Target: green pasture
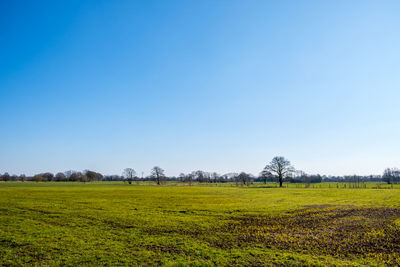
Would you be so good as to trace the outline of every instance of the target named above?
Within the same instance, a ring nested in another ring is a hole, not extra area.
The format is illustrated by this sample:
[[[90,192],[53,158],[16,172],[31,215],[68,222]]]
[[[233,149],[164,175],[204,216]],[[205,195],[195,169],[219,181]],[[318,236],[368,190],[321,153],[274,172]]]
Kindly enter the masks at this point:
[[[171,182],[164,186],[156,186],[150,183],[126,184],[120,182],[82,183],[59,183],[8,182],[0,184],[0,266],[38,265],[43,266],[110,265],[139,265],[143,266],[164,265],[224,266],[241,265],[253,266],[278,265],[394,265],[399,263],[400,245],[396,236],[400,235],[400,187],[374,183],[368,184],[361,188],[344,187],[335,183],[310,185],[309,189],[301,185],[290,184],[287,188],[276,188],[274,184],[258,184],[237,187],[233,184],[185,185]],[[335,231],[323,232],[325,226],[344,234],[336,235]],[[326,239],[327,235],[335,238],[335,242]],[[283,228],[275,222],[283,222]],[[339,223],[346,224],[342,229]]]

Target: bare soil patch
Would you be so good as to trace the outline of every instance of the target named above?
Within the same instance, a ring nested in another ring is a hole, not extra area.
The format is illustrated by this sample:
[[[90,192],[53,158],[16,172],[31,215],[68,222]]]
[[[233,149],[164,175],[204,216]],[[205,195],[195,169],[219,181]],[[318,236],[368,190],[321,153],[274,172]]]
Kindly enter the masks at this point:
[[[209,240],[212,245],[219,247],[240,247],[248,245],[254,245],[294,251],[316,255],[330,255],[349,258],[362,255],[378,259],[382,262],[391,265],[400,265],[400,228],[394,222],[400,215],[400,208],[374,208],[346,206],[331,206],[321,205],[319,206],[311,206],[283,215],[273,216],[248,215],[240,217],[232,217],[231,221],[216,231],[216,238]],[[233,233],[233,238],[227,238],[226,232]]]

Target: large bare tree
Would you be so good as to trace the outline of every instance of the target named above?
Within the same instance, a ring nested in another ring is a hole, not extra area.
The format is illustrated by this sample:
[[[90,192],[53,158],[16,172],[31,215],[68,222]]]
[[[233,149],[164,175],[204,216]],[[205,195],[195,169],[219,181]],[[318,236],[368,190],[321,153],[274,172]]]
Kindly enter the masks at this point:
[[[154,167],[153,167],[151,171],[151,175],[156,179],[158,185],[160,185],[164,183],[164,177],[165,179],[164,171],[163,169],[157,166],[156,166]]]
[[[136,171],[132,168],[127,168],[125,169],[124,170],[123,175],[127,180],[129,184],[131,184],[136,174]]]
[[[294,171],[294,169],[291,165],[290,161],[281,156],[278,156],[273,158],[271,162],[264,168],[264,171],[269,171],[275,174],[278,178],[279,183],[280,187],[282,187],[283,181],[284,178],[289,174]]]

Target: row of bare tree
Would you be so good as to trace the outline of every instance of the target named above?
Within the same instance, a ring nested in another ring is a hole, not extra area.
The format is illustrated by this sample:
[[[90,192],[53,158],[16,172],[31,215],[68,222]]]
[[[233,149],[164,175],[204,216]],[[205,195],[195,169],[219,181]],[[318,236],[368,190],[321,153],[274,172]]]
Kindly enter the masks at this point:
[[[396,168],[389,168],[385,170],[382,176],[355,176],[357,175],[340,177],[332,176],[309,175],[304,172],[297,170],[291,165],[290,161],[281,156],[277,156],[270,161],[260,173],[261,174],[257,177],[245,172],[220,175],[215,172],[206,172],[199,170],[191,172],[186,174],[182,173],[177,177],[167,177],[163,169],[157,166],[153,167],[149,176],[139,178],[133,168],[128,168],[124,169],[122,176],[116,175],[112,175],[104,176],[100,173],[88,170],[81,172],[69,170],[64,173],[60,172],[55,175],[49,172],[37,174],[33,176],[29,177],[23,174],[19,176],[6,173],[0,175],[0,181],[34,181],[38,182],[51,181],[63,182],[66,181],[80,182],[105,181],[125,181],[129,183],[143,181],[156,181],[157,185],[162,185],[168,180],[179,181],[187,183],[190,185],[194,182],[203,183],[210,183],[233,182],[237,185],[248,185],[255,181],[265,182],[277,181],[282,188],[283,181],[293,183],[318,183],[323,181],[330,182],[352,182],[383,181],[389,184],[400,182],[400,170]]]
[[[190,184],[194,181],[202,183],[207,182],[212,183],[212,182],[216,183],[225,180],[234,180],[237,185],[242,184],[249,185],[254,178],[252,175],[244,172],[237,174],[228,174],[221,176],[214,172],[210,173],[198,170],[187,174],[181,173],[179,176],[179,180]],[[268,179],[272,180],[275,179],[279,182],[279,184],[282,188],[283,180],[293,172],[294,172],[294,168],[291,166],[290,162],[283,157],[274,157],[270,163],[266,165],[266,166],[259,176],[262,178],[265,184]],[[164,184],[166,178],[163,169],[157,166],[152,168],[150,177],[147,178],[156,180],[158,185]],[[136,175],[136,171],[132,168],[126,168],[123,173],[123,177],[125,177],[126,181],[130,184],[134,181],[138,181],[139,179]]]
[[[157,181],[157,184],[160,185],[165,183],[166,177],[163,169],[157,166],[156,166],[151,169],[151,174],[149,178],[151,178]],[[138,181],[139,179],[136,175],[136,171],[132,168],[126,168],[125,170],[124,168],[123,176],[130,185],[132,182],[133,181]]]

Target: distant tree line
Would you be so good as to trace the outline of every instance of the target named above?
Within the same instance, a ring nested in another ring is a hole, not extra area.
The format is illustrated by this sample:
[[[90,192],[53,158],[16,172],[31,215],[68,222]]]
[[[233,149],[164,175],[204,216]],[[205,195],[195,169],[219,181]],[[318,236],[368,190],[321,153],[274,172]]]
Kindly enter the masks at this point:
[[[106,181],[123,181],[130,184],[142,181],[151,181],[155,182],[159,185],[165,184],[166,181],[178,181],[190,185],[195,182],[198,183],[222,183],[233,182],[238,186],[249,185],[255,182],[260,182],[264,183],[271,182],[277,182],[281,188],[283,182],[292,183],[303,183],[307,184],[324,182],[349,183],[380,182],[385,182],[389,184],[400,183],[400,169],[396,168],[388,168],[384,170],[383,175],[375,175],[361,176],[357,175],[345,176],[330,176],[315,174],[308,174],[300,170],[296,170],[286,158],[282,157],[274,157],[257,176],[245,172],[235,173],[234,172],[221,175],[215,172],[208,172],[200,170],[194,171],[187,173],[182,173],[177,176],[166,176],[164,170],[157,166],[153,167],[149,175],[145,177],[138,177],[135,170],[131,168],[124,169],[122,175],[102,175],[101,173],[89,170],[85,170],[82,172],[71,170],[54,174],[49,172],[41,173],[32,176],[20,175],[11,175],[8,173],[0,174],[0,181],[11,181],[60,182],[83,182]]]
[[[7,172],[2,175],[0,175],[0,180],[5,181],[20,181],[24,182],[24,181],[47,182],[85,182],[102,181],[105,177],[100,173],[88,170],[82,171],[84,172],[72,171],[60,172],[54,175],[54,174],[49,172],[41,173],[31,176],[27,176],[23,174],[19,175],[20,176],[14,175],[10,176]]]

